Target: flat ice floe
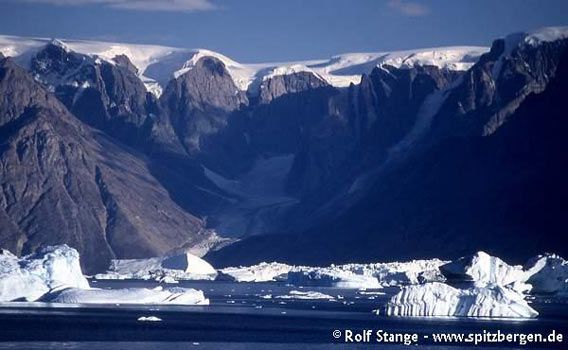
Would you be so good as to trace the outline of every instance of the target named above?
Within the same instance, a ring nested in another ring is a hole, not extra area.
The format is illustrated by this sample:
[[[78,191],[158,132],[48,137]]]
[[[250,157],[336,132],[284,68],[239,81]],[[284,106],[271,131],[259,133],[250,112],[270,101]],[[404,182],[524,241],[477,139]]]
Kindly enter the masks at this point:
[[[144,322],[161,322],[162,320],[161,318],[154,316],[142,316],[138,318],[137,321]]]
[[[92,288],[88,289],[68,288],[58,291],[53,291],[40,300],[42,301],[55,303],[76,304],[157,304],[180,305],[209,305],[209,300],[204,297],[203,291],[186,288],[164,288],[158,287],[153,289],[139,288],[115,289],[102,289]]]
[[[292,290],[286,295],[281,295],[274,297],[277,299],[290,299],[311,300],[335,300],[335,297],[330,295],[315,291],[302,291]]]
[[[523,295],[505,287],[498,286],[476,287],[468,289],[458,289],[443,283],[434,282],[429,284],[408,286],[404,288],[387,303],[385,311],[388,316],[419,316],[440,317],[444,316],[477,317],[522,318],[532,318],[537,316],[538,312],[531,308],[525,300]]]
[[[196,256],[189,253],[182,253],[161,257],[143,259],[113,260],[110,269],[107,273],[98,274],[93,277],[100,280],[109,279],[130,279],[155,280],[166,283],[175,283],[179,280],[211,280],[215,279],[217,272],[211,265],[204,260]]]

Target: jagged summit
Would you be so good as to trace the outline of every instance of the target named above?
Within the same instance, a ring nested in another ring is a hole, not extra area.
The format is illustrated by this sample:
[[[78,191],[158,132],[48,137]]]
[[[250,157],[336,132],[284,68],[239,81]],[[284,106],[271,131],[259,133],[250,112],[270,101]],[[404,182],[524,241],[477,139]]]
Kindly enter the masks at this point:
[[[423,66],[428,65],[450,70],[465,71],[475,63],[481,55],[489,51],[489,47],[469,46],[456,46],[396,51],[340,54],[327,59],[318,59],[301,61],[256,63],[252,64],[240,63],[220,53],[205,49],[178,48],[165,46],[74,40],[31,38],[11,36],[0,36],[0,52],[5,56],[17,57],[20,64],[28,64],[30,58],[45,45],[50,44],[75,52],[100,58],[113,63],[116,56],[126,56],[132,63],[149,91],[159,96],[171,78],[176,78],[192,69],[202,57],[214,57],[224,64],[239,90],[257,89],[261,82],[274,76],[294,74],[300,72],[310,72],[326,81],[330,85],[338,87],[346,87],[353,83],[360,83],[361,75],[370,73],[374,67],[387,65],[399,68],[408,68],[417,65]],[[536,30],[509,34],[504,38],[508,51],[521,44],[534,45],[568,37],[568,27],[547,27]],[[254,95],[258,91],[251,91]]]
[[[81,41],[0,37],[0,53],[14,58],[0,61],[0,95],[7,98],[0,106],[0,123],[6,136],[2,144],[0,175],[3,188],[0,232],[1,246],[21,254],[31,252],[41,244],[71,243],[85,258],[86,266],[94,270],[112,258],[144,258],[176,248],[210,251],[227,237],[245,239],[219,250],[216,261],[259,259],[314,264],[370,260],[378,257],[467,254],[469,247],[499,253],[522,254],[546,251],[559,245],[563,204],[568,202],[562,183],[566,177],[565,110],[568,41],[565,28],[549,28],[496,39],[491,48],[455,47],[390,52],[341,54],[328,59],[297,62],[242,64],[216,52],[155,46]],[[392,245],[403,237],[404,244]]]
[[[294,74],[300,72],[309,72],[321,78],[331,85],[338,87],[346,87],[353,83],[358,84],[362,74],[369,74],[374,67],[384,65],[399,67],[411,67],[415,65],[431,65],[446,69],[463,71],[467,69],[476,62],[480,55],[488,51],[488,47],[474,47],[462,46],[386,52],[340,54],[327,59],[287,62],[275,62],[248,64],[240,63],[222,54],[204,49],[191,49],[162,46],[74,40],[66,40],[0,36],[0,52],[6,56],[17,57],[20,64],[28,64],[31,57],[46,45],[51,44],[79,53],[103,59],[113,63],[116,56],[126,56],[132,63],[149,91],[159,96],[171,78],[176,78],[194,68],[195,64],[203,57],[214,57],[223,63],[239,90],[244,91],[257,89],[263,81],[275,76]],[[249,91],[256,95],[258,91]]]
[[[54,38],[48,43],[51,45],[59,47],[65,50],[66,51],[68,51],[68,48],[66,44],[60,40]]]

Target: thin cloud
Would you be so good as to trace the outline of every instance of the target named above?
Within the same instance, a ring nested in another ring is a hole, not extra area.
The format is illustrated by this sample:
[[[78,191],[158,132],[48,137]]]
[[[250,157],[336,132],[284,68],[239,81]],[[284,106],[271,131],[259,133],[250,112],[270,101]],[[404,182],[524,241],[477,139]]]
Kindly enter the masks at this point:
[[[23,0],[27,3],[50,4],[64,6],[99,5],[113,8],[145,11],[183,11],[188,12],[214,10],[216,7],[211,0]]]
[[[413,17],[417,17],[427,15],[431,10],[426,6],[417,2],[400,0],[389,0],[388,5],[391,8],[399,12],[404,15]]]

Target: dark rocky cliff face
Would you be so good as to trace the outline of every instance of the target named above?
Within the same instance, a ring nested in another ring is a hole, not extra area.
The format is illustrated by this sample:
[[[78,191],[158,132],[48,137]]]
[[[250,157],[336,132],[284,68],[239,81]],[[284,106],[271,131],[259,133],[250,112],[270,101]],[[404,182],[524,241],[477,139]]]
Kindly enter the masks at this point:
[[[99,129],[123,142],[148,152],[159,151],[184,152],[155,96],[148,92],[136,73],[136,69],[126,56],[116,56],[114,64],[74,52],[55,42],[38,52],[31,62],[31,73],[59,98],[72,113],[88,124]]]
[[[364,195],[338,213],[297,234],[246,239],[207,257],[217,265],[246,264],[264,261],[285,261],[302,264],[324,264],[354,261],[368,261],[431,257],[455,258],[482,249],[517,262],[543,251],[555,251],[562,255],[567,254],[562,220],[568,197],[564,180],[568,174],[567,144],[564,135],[568,130],[568,122],[565,117],[566,103],[564,96],[568,90],[568,59],[565,39],[533,46],[528,45],[506,52],[498,40],[493,49],[444,93],[445,99],[433,117],[431,126],[414,148],[408,149],[404,157],[374,174],[373,185],[364,191]],[[370,94],[372,83],[361,83],[361,89],[370,91],[366,95],[378,100],[381,91]]]
[[[334,88],[313,72],[302,72],[272,77],[254,82],[247,93],[238,89],[225,65],[215,57],[202,57],[192,68],[170,81],[159,99],[147,92],[134,66],[126,56],[117,56],[110,62],[75,53],[54,41],[32,59],[31,75],[4,59],[0,76],[0,155],[2,190],[0,201],[0,244],[17,252],[28,252],[45,243],[67,243],[80,249],[90,270],[100,268],[112,257],[149,257],[183,245],[188,247],[208,237],[205,220],[209,228],[239,228],[235,235],[268,234],[244,240],[209,256],[218,264],[239,264],[270,260],[317,264],[355,260],[363,261],[438,256],[453,257],[480,248],[509,258],[507,250],[524,256],[561,246],[560,229],[566,194],[561,183],[566,174],[565,144],[561,136],[567,129],[562,117],[566,87],[566,39],[530,45],[512,37],[494,42],[492,49],[465,73],[428,66],[401,67],[379,66],[350,88]]]
[[[312,218],[323,216],[337,216],[346,202],[351,202],[354,198],[349,189],[358,177],[369,173],[372,181],[374,172],[385,162],[388,152],[410,134],[412,129],[419,121],[422,107],[427,97],[448,87],[459,78],[461,73],[444,70],[429,66],[398,69],[394,67],[386,66],[379,68],[375,68],[370,75],[363,75],[360,85],[353,85],[338,98],[334,99],[337,109],[313,128],[313,132],[307,133],[303,139],[288,181],[288,190],[304,199],[298,212],[310,212]],[[337,202],[330,207],[331,200]],[[301,226],[306,223],[297,222]]]
[[[106,268],[110,258],[131,258],[158,255],[185,244],[195,243],[207,238],[207,233],[202,230],[202,222],[184,211],[173,202],[163,188],[150,174],[142,156],[119,145],[106,136],[82,125],[56,98],[33,80],[31,76],[9,59],[3,59],[0,65],[0,113],[2,117],[0,125],[0,179],[2,191],[0,195],[1,245],[17,253],[29,253],[41,245],[67,243],[80,250],[85,271],[90,272]]]
[[[463,78],[463,83],[451,92],[441,109],[439,116],[435,121],[433,126],[435,130],[434,136],[445,135],[488,135],[494,133],[508,118],[529,95],[542,92],[546,87],[548,83],[556,74],[557,67],[567,48],[568,40],[560,40],[542,43],[537,46],[522,44],[512,48],[507,48],[504,39],[494,41],[490,52],[482,56],[477,64],[469,70]]]
[[[268,103],[277,98],[284,95],[300,93],[306,91],[321,88],[329,85],[321,78],[310,72],[298,72],[290,74],[273,76],[261,82],[258,93],[258,99],[259,103]]]
[[[313,128],[333,112],[333,106],[331,101],[338,93],[337,89],[332,87],[312,73],[305,72],[292,74],[285,76],[276,76],[264,81],[260,87],[260,92],[258,103],[251,107],[250,118],[247,132],[250,136],[252,147],[260,154],[276,155],[297,153],[302,139],[313,132]]]
[[[248,103],[246,94],[238,90],[222,62],[212,57],[204,57],[199,60],[192,69],[170,82],[160,99],[167,110],[172,124],[188,153],[194,155],[200,152],[205,152],[203,144],[208,135],[214,134],[227,126],[229,115]]]
[[[192,69],[173,80],[166,87],[160,100],[179,139],[183,145],[186,152],[191,158],[203,163],[207,166],[223,173],[230,174],[241,171],[248,166],[248,149],[242,133],[240,111],[248,105],[246,93],[238,90],[223,63],[214,57],[202,57]]]

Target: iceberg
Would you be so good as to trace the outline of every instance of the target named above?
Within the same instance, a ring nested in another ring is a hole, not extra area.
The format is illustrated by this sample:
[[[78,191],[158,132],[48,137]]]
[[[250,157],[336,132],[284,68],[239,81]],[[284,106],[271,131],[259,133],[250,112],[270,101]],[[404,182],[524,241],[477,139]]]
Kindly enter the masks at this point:
[[[146,259],[135,259],[113,260],[111,264],[110,269],[107,273],[94,275],[94,278],[99,280],[110,279],[131,279],[154,280],[166,283],[174,283],[178,280],[212,280],[216,278],[217,272],[211,265],[204,260],[188,252],[184,253]]]
[[[449,262],[438,259],[430,259],[428,260],[414,260],[406,262],[375,263],[367,264],[350,264],[342,265],[341,268],[351,271],[357,274],[361,274],[376,277],[382,286],[392,286],[413,284],[417,284],[436,281],[441,282],[445,281],[445,277],[440,272],[439,267]]]
[[[286,295],[281,295],[274,297],[277,299],[290,299],[311,300],[335,300],[335,297],[320,292],[312,291],[302,291],[292,290]]]
[[[244,266],[236,267],[229,267],[220,270],[219,279],[227,279],[238,282],[262,282],[286,280],[288,274],[291,270],[297,268],[290,265],[274,262],[270,263],[262,262],[262,263],[248,267]]]
[[[525,269],[527,276],[527,282],[533,286],[532,291],[535,293],[540,293],[551,294],[555,293],[562,294],[568,294],[568,262],[558,255],[552,254],[545,254],[531,258],[525,265]]]
[[[35,301],[50,290],[62,286],[66,286],[78,288],[89,288],[88,280],[82,274],[79,261],[79,255],[76,250],[65,245],[51,246],[42,248],[33,254],[19,258],[4,249],[0,253],[0,301],[11,301],[18,300]]]
[[[526,274],[521,266],[512,266],[497,257],[491,256],[484,252],[480,251],[472,255],[464,257],[443,265],[439,267],[442,274],[451,282],[474,282],[476,286],[482,286],[494,284],[502,286],[512,285],[516,282],[524,282],[526,279]]]
[[[161,318],[154,316],[142,316],[138,318],[137,321],[144,322],[161,322],[162,320]]]
[[[5,250],[0,250],[0,301],[13,301],[17,300],[80,304],[163,304],[186,305],[208,305],[209,301],[204,295],[202,291],[184,288],[163,288],[159,287],[152,289],[139,288],[117,289],[105,289],[91,288],[87,280],[81,271],[79,255],[76,250],[65,245],[45,247],[30,255],[19,258]],[[183,272],[187,271],[205,273],[216,272],[213,268],[194,259],[188,255],[188,258],[181,257],[170,260],[165,264],[169,267],[174,267]]]
[[[338,267],[331,266],[327,268],[304,268],[289,272],[287,278],[287,283],[300,286],[318,286],[344,288],[382,288],[377,278],[371,275],[360,274]]]
[[[3,249],[0,253],[0,301],[27,300],[35,300],[44,294],[50,290],[39,276],[31,274],[28,271],[20,269],[18,257]]]
[[[440,317],[445,316],[470,317],[528,318],[536,317],[539,313],[531,308],[524,299],[523,295],[513,290],[497,285],[482,287],[475,287],[468,289],[458,289],[443,283],[433,282],[422,285],[414,285],[403,288],[399,293],[392,297],[386,306],[386,314],[390,316],[419,316]]]
[[[139,288],[115,289],[104,289],[92,288],[88,289],[70,288],[64,288],[60,290],[52,291],[42,298],[41,301],[54,303],[75,304],[160,304],[183,305],[209,305],[209,300],[204,297],[203,291],[186,288],[167,288],[157,287],[153,289]]]
[[[436,281],[445,281],[444,276],[439,272],[439,267],[448,262],[437,259],[429,260],[415,260],[407,262],[356,264],[333,265],[321,268],[317,267],[295,267],[289,270],[287,279],[288,283],[296,285],[311,285],[347,288],[381,288],[384,286],[390,286],[414,284]]]
[[[438,267],[448,262],[437,259],[417,260],[406,262],[355,264],[333,265],[326,267],[294,266],[275,262],[269,263],[264,262],[253,266],[228,267],[220,270],[219,279],[228,279],[239,282],[286,281],[290,284],[301,286],[320,286],[350,288],[380,288],[384,286],[415,284],[436,281],[445,281],[444,277],[439,271]]]
[[[20,266],[32,274],[39,276],[46,283],[49,288],[54,288],[62,285],[80,288],[89,288],[89,284],[82,272],[80,265],[80,260],[79,253],[74,249],[66,245],[61,245],[57,246],[51,246],[43,247],[35,253],[27,256],[20,260]]]

